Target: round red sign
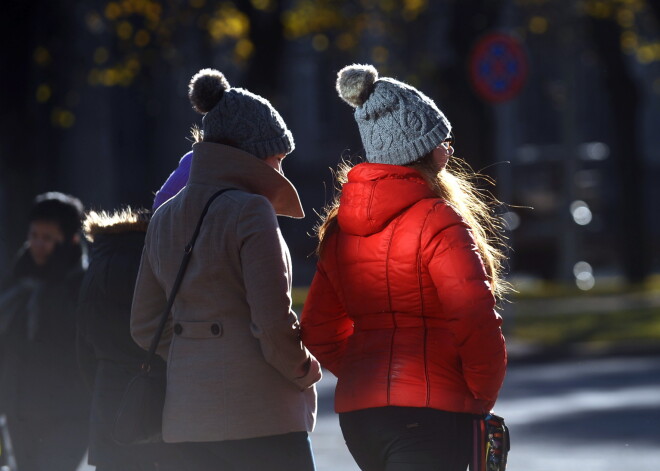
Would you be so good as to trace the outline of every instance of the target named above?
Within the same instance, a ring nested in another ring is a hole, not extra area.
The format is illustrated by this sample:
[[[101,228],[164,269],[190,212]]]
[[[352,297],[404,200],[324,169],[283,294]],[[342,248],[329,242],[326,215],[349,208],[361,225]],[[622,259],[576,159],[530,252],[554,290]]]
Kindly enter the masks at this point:
[[[473,48],[470,59],[470,78],[477,93],[485,100],[492,103],[500,103],[514,98],[521,90],[526,80],[528,69],[527,59],[524,49],[516,38],[503,33],[490,33],[479,40]]]

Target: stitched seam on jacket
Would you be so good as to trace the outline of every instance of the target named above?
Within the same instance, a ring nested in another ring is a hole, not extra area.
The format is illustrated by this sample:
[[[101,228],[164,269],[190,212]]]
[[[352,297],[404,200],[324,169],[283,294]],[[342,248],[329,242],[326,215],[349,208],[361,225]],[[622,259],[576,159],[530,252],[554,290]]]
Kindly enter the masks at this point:
[[[367,206],[367,221],[371,221],[375,220],[371,217],[371,212],[372,204],[375,192],[375,189],[377,182],[374,182],[371,186],[371,188],[368,205]]]
[[[396,333],[397,327],[395,315],[392,309],[392,302],[389,278],[389,268],[390,252],[395,233],[402,216],[400,214],[393,223],[388,245],[385,263],[385,270],[388,301],[389,310],[392,317],[393,326],[391,339],[390,356],[388,364],[387,383],[387,404],[390,405],[391,379],[391,373],[394,349],[394,340]]]
[[[334,240],[330,238],[330,243],[334,242],[334,251],[335,271],[337,275],[337,286],[340,288],[337,291],[337,295],[342,303],[348,317],[350,318],[347,304],[345,301],[347,298],[344,291],[344,284],[342,280],[342,270],[338,269],[340,265],[339,254],[340,237],[342,236],[342,232],[338,229],[335,233],[330,235],[329,237],[335,236]],[[338,375],[342,373],[344,356],[343,354],[337,366]],[[350,337],[346,339],[347,344],[350,339]],[[327,269],[323,271],[327,273]],[[327,278],[330,282],[330,277]]]
[[[418,270],[418,280],[420,295],[421,311],[424,328],[423,354],[426,388],[426,407],[429,407],[430,403],[430,397],[431,393],[427,351],[428,339],[428,331],[426,323],[422,277],[422,238],[429,216],[437,203],[431,206],[427,211],[422,227],[419,234],[418,248],[418,258],[417,262]]]

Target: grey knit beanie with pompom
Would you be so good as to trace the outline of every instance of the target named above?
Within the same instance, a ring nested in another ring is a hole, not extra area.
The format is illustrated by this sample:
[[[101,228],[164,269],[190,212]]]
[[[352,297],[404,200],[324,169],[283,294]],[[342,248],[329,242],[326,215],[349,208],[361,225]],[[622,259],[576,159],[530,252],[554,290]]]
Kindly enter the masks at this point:
[[[369,162],[399,165],[412,163],[430,152],[442,142],[451,137],[451,125],[445,116],[437,107],[433,101],[414,87],[390,78],[379,78],[377,70],[371,65],[352,64],[339,71],[336,86],[339,96],[350,105],[356,108],[354,114],[365,150],[365,157]]]
[[[194,109],[204,115],[202,121],[203,141],[231,145],[247,152],[261,159],[280,154],[289,154],[295,147],[293,137],[280,115],[266,99],[241,88],[232,88],[222,73],[213,69],[202,69],[192,77],[189,86],[189,98]]]

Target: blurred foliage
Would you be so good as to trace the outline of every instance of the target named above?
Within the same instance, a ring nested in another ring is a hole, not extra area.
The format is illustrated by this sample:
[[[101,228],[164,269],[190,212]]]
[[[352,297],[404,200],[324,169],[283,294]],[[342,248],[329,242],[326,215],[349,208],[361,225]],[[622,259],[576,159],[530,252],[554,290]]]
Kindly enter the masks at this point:
[[[660,61],[660,41],[657,34],[658,30],[658,19],[650,1],[646,0],[585,0],[575,1],[555,0],[515,0],[516,4],[524,11],[526,17],[518,32],[523,38],[528,34],[537,35],[553,33],[555,29],[562,27],[562,19],[566,18],[566,8],[574,8],[577,15],[595,20],[614,22],[619,27],[621,51],[633,57],[642,64]]]
[[[98,8],[90,7],[85,16],[85,22],[88,30],[99,43],[109,45],[97,47],[93,53],[93,68],[89,71],[89,85],[118,86],[129,86],[149,63],[155,60],[171,60],[177,56],[176,43],[184,33],[190,34],[191,27],[202,31],[206,40],[215,46],[224,46],[233,52],[233,59],[240,64],[250,59],[253,48],[249,39],[250,27],[247,15],[236,7],[235,2],[208,2],[204,0],[172,1],[138,0],[107,1]]]
[[[615,344],[626,344],[646,342],[660,343],[660,314],[657,308],[641,308],[614,311],[594,314],[578,312],[554,315],[548,315],[541,312],[534,315],[517,315],[513,320],[513,326],[509,331],[507,337],[519,341],[541,345],[547,347],[586,343],[604,346]]]
[[[176,1],[172,0],[112,0],[88,5],[83,16],[85,27],[95,41],[102,44],[94,49],[88,61],[91,67],[88,80],[90,85],[115,86],[130,86],[146,65],[157,57],[166,60],[174,56],[177,35],[188,34],[191,28],[200,29],[212,46],[225,48],[233,52],[233,60],[240,66],[251,58],[254,49],[251,40],[250,11],[258,11],[264,14],[278,14],[273,0],[228,1],[212,2],[205,0]],[[368,33],[378,36],[388,35],[400,28],[397,24],[415,21],[427,9],[427,0],[362,0],[358,1],[332,0],[297,0],[288,8],[283,10],[280,19],[285,39],[293,40],[308,36],[315,50],[320,51],[333,47],[344,51],[354,49],[359,43],[361,36]],[[53,62],[50,52],[45,46],[38,46],[34,52],[35,65],[46,67]],[[387,51],[375,47],[373,56],[376,62],[383,62],[388,58]],[[49,97],[41,91],[39,102],[47,101]]]
[[[296,39],[307,36],[312,36],[313,46],[318,51],[323,51],[332,46],[343,51],[355,49],[364,33],[379,36],[395,36],[402,24],[413,22],[428,9],[428,0],[363,0],[357,1],[335,0],[297,0],[291,8],[284,12],[282,18],[285,34],[288,39]],[[374,51],[374,62],[384,62],[387,56],[383,51]]]
[[[385,75],[392,70],[416,70],[404,79],[416,86],[433,60],[418,50],[409,55],[416,30],[421,29],[430,5],[428,0],[292,0],[288,2],[273,0],[227,0],[216,2],[204,0],[101,0],[81,3],[80,12],[72,19],[89,34],[87,57],[83,58],[84,70],[79,73],[83,76],[66,90],[58,90],[62,85],[46,79],[34,84],[34,99],[37,104],[49,106],[52,125],[62,128],[71,127],[76,121],[66,94],[83,86],[128,87],[160,62],[173,63],[181,59],[180,42],[187,36],[197,34],[210,50],[219,50],[239,68],[246,68],[254,58],[259,25],[253,25],[256,15],[279,24],[279,33],[286,40],[308,42],[315,51],[322,53],[332,51],[354,58],[367,56]],[[583,0],[574,2],[562,0],[513,0],[514,4],[523,15],[517,34],[524,40],[527,35],[555,34],[566,13],[561,10],[571,5],[579,16],[614,22],[619,26],[621,50],[643,65],[660,61],[660,44],[657,21],[648,0]],[[42,70],[56,66],[61,57],[46,44],[38,44],[33,51],[33,65]],[[457,0],[443,0],[448,6]],[[414,61],[414,67],[404,67],[410,61]],[[273,48],[281,44],[274,38]],[[508,2],[500,2],[502,9]]]
[[[53,115],[52,124],[57,127],[68,128],[75,122],[71,108],[64,103],[64,97],[71,89],[85,86],[131,87],[142,77],[149,74],[149,69],[161,63],[176,63],[185,52],[180,49],[180,44],[185,37],[197,34],[208,50],[222,51],[239,69],[247,67],[254,56],[256,46],[254,36],[260,32],[251,20],[258,16],[280,24],[280,34],[287,40],[309,41],[314,50],[321,52],[333,50],[354,54],[367,35],[384,39],[371,47],[371,59],[382,66],[383,73],[387,71],[386,63],[393,59],[387,44],[393,38],[406,41],[405,27],[419,19],[428,7],[428,0],[361,0],[357,1],[335,0],[294,0],[285,7],[277,0],[245,0],[213,2],[205,0],[104,0],[84,3],[80,14],[74,16],[76,31],[80,25],[89,35],[87,42],[89,50],[81,65],[85,69],[79,73],[84,77],[67,84],[70,90],[57,90],[58,84],[45,80],[35,84],[35,103],[50,106]],[[62,58],[45,43],[37,46],[33,53],[33,64],[42,71],[58,66]],[[277,47],[277,38],[273,38],[271,47]]]

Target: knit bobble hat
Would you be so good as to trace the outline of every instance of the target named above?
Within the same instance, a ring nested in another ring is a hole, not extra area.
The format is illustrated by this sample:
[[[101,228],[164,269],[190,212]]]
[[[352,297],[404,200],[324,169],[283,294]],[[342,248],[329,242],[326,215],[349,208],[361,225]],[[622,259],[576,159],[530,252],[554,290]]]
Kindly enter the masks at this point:
[[[415,88],[391,78],[379,78],[377,70],[371,65],[352,64],[339,71],[336,84],[337,92],[341,98],[356,109],[354,114],[365,150],[366,158],[369,162],[399,165],[412,163],[430,152],[451,135],[451,124],[431,99]]]
[[[293,137],[280,115],[266,99],[241,88],[232,88],[222,73],[213,69],[202,69],[192,77],[189,86],[189,98],[194,109],[204,115],[202,122],[203,141],[231,145],[247,152],[261,159],[280,154],[289,154],[295,147]]]

